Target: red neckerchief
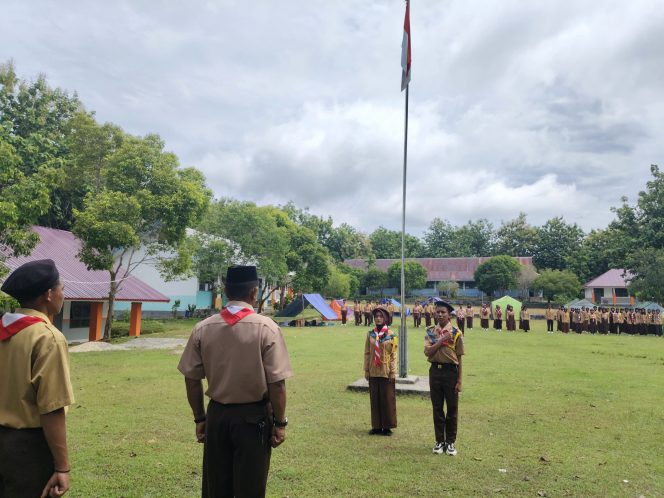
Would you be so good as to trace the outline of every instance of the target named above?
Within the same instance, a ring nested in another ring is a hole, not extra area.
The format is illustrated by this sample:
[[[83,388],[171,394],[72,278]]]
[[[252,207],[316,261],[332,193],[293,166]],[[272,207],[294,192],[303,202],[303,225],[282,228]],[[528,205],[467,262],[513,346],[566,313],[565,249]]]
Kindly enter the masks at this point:
[[[251,308],[244,307],[242,306],[232,305],[223,308],[220,313],[221,317],[230,325],[232,326],[234,325],[245,317],[256,312]]]
[[[378,330],[378,326],[376,326],[373,332],[375,337],[374,354],[374,365],[379,368],[382,364],[382,361],[380,349],[380,344],[381,340],[384,336],[388,334],[389,330],[387,325],[383,325],[380,331]]]
[[[24,329],[34,324],[42,322],[47,323],[42,317],[28,315],[17,313],[5,313],[0,321],[0,341],[4,341],[9,339]]]

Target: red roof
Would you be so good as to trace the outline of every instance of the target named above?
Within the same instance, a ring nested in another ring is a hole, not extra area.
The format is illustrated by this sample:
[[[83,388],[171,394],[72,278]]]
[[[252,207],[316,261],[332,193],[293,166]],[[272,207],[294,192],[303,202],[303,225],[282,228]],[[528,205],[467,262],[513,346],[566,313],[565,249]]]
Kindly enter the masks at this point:
[[[53,259],[60,273],[60,279],[65,285],[64,293],[67,300],[107,300],[110,287],[108,271],[91,271],[76,257],[82,244],[71,232],[39,226],[34,226],[33,230],[40,236],[40,240],[30,256],[14,257],[7,258],[5,264],[12,270],[29,261],[43,259]],[[171,299],[135,277],[130,276],[121,282],[119,291],[116,295],[116,300],[121,301],[146,302],[169,302]]]
[[[474,275],[475,271],[480,264],[490,259],[490,257],[462,257],[458,258],[407,258],[407,261],[416,261],[423,265],[427,271],[427,281],[439,282],[446,281],[469,282],[474,280]],[[349,266],[365,270],[368,267],[366,261],[362,259],[348,259],[343,262]],[[376,259],[376,266],[381,270],[386,271],[394,262],[400,262],[400,259]],[[517,257],[515,258],[521,265],[533,266],[532,257]]]
[[[582,287],[587,288],[597,288],[601,287],[612,288],[625,288],[628,286],[628,282],[631,278],[632,274],[623,269],[610,269],[610,270],[588,282]]]

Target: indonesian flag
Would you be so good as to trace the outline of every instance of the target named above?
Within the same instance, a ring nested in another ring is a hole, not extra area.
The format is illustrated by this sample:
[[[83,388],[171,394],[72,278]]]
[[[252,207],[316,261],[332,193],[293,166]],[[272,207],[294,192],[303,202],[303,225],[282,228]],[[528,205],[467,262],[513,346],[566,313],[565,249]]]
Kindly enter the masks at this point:
[[[411,41],[410,30],[409,7],[409,1],[406,0],[406,7],[404,23],[404,30],[402,44],[401,65],[402,69],[401,90],[402,92],[407,87],[411,79]]]
[[[221,317],[230,325],[232,326],[247,316],[254,313],[253,308],[246,308],[246,307],[231,305],[233,306],[228,306],[222,309],[220,313]]]
[[[26,328],[34,324],[42,322],[47,323],[44,319],[36,316],[26,315],[18,313],[5,313],[0,321],[0,341],[4,341]]]

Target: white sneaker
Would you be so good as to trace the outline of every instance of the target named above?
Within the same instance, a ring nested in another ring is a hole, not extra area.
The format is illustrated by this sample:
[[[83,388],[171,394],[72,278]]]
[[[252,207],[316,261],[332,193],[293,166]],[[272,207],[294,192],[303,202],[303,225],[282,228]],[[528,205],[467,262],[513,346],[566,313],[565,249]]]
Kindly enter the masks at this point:
[[[446,454],[450,456],[455,456],[457,455],[457,451],[455,447],[454,443],[448,443],[446,449]]]
[[[432,451],[433,451],[434,454],[442,454],[445,452],[446,448],[446,447],[445,443],[439,442],[438,444],[437,442]]]

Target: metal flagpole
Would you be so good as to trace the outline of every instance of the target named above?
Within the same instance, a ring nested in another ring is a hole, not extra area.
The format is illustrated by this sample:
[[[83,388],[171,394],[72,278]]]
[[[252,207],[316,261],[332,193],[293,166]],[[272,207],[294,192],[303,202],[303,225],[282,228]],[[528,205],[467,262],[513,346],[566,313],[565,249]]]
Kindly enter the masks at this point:
[[[408,134],[408,110],[409,86],[407,84],[405,98],[405,117],[404,140],[403,177],[402,226],[401,249],[401,321],[399,343],[400,341],[399,354],[399,377],[404,378],[408,377],[407,334],[406,314],[405,291],[405,223],[406,201],[407,154]]]

